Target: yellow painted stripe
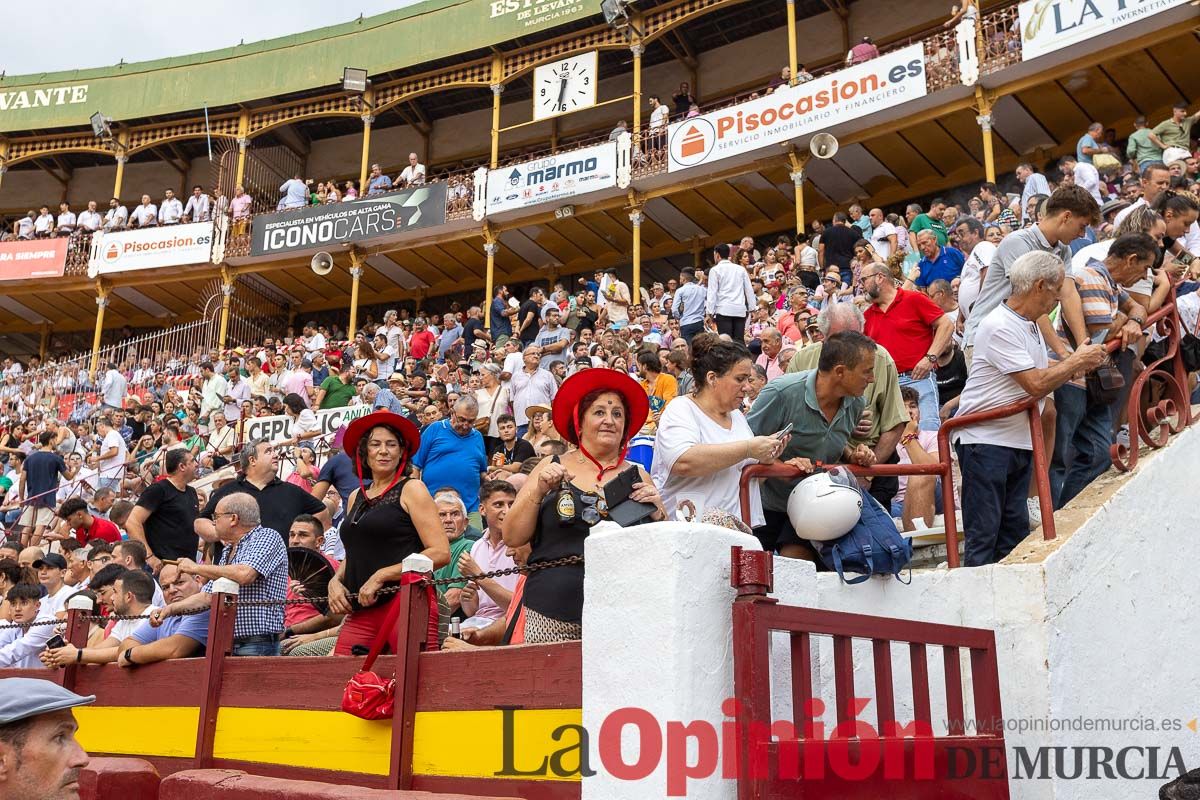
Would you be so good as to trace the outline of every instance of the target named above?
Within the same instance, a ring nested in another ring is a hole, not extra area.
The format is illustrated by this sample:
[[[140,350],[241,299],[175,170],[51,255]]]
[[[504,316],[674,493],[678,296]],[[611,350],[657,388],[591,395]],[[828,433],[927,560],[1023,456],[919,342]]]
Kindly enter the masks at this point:
[[[420,712],[416,714],[412,765],[414,774],[499,779],[497,773],[504,769],[502,711]],[[515,711],[512,749],[514,769],[527,771],[538,769],[551,754],[578,744],[578,736],[570,731],[558,742],[552,738],[551,733],[562,725],[582,725],[582,709],[531,709]],[[578,774],[562,779],[548,770],[546,775],[508,776],[517,779],[579,781]],[[577,770],[579,755],[577,750],[563,757],[565,770]]]
[[[95,753],[193,758],[199,719],[199,709],[195,707],[113,707],[88,705],[75,708],[74,712],[79,725],[78,739],[85,750]]]
[[[339,711],[327,711],[226,707],[219,710],[214,748],[215,758],[380,775],[389,774],[391,720],[367,721]],[[504,767],[503,716],[499,710],[476,711],[422,712],[416,713],[413,770],[415,774],[496,779]],[[127,707],[85,706],[75,709],[81,745],[93,753],[192,758],[199,719],[198,707]],[[511,767],[525,771],[538,769],[550,755],[578,744],[573,731],[556,742],[551,733],[563,725],[581,725],[582,709],[531,709],[515,711]],[[514,775],[508,777],[538,780],[579,780],[577,775],[564,779],[548,771],[546,775]],[[565,769],[574,770],[578,765],[577,750],[563,757]]]
[[[223,707],[219,709],[213,757],[320,769],[383,775],[389,774],[391,720],[367,721],[340,711],[317,711]]]

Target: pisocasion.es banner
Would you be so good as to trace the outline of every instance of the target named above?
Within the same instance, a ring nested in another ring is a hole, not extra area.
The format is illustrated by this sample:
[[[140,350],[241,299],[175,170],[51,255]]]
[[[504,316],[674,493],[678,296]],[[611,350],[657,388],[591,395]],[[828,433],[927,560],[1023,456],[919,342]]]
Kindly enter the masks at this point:
[[[155,227],[139,230],[94,234],[88,264],[88,275],[93,278],[103,274],[204,263],[209,261],[213,240],[213,222],[201,222],[187,224]]]
[[[669,171],[675,172],[784,142],[923,97],[927,92],[923,48],[922,44],[915,44],[808,82],[779,89],[772,94],[672,124],[668,131]]]
[[[434,183],[425,186],[358,199],[353,201],[256,216],[253,221],[251,255],[255,257],[324,248],[339,244],[348,244],[397,234],[409,230],[444,224],[446,220],[446,183]]]

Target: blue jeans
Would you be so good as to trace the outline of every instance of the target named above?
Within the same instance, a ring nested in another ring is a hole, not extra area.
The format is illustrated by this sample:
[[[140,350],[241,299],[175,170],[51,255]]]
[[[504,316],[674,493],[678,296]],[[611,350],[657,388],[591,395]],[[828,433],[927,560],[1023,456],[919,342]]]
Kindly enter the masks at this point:
[[[909,386],[919,393],[918,403],[920,415],[919,426],[920,430],[936,431],[940,430],[940,406],[938,390],[935,374],[931,371],[924,379],[914,380],[909,372],[899,374],[899,384],[901,388]]]
[[[942,478],[939,476],[935,478],[934,500],[935,498],[935,514],[944,514],[943,505]],[[898,500],[894,498],[890,501],[890,515],[899,520],[903,515],[903,506],[904,500]]]
[[[1054,397],[1057,416],[1055,446],[1050,468],[1050,485],[1055,509],[1060,509],[1111,465],[1112,423],[1112,406],[1089,403],[1087,391],[1076,386],[1064,385],[1055,391]]]
[[[698,322],[680,326],[680,334],[690,345],[694,337],[704,330],[704,320]]]
[[[964,565],[980,566],[997,562],[1010,553],[1029,533],[1028,508],[1026,502],[1032,470],[1032,451],[995,445],[958,443],[956,447],[962,476],[962,523],[965,539]]]
[[[279,656],[281,652],[281,646],[278,639],[270,640],[266,637],[250,637],[251,641],[239,643],[235,642],[232,648],[232,655],[237,656]]]

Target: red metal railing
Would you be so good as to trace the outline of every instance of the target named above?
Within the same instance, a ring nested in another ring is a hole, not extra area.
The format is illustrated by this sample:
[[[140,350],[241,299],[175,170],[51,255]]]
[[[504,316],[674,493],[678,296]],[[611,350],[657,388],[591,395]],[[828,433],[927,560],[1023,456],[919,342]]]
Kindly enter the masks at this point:
[[[986,411],[954,417],[944,422],[938,433],[938,462],[928,464],[882,464],[866,468],[853,465],[838,465],[861,477],[934,475],[942,478],[943,511],[948,564],[951,569],[959,566],[957,525],[953,476],[953,465],[949,437],[954,429],[977,423],[1008,417],[1024,412],[1029,414],[1033,447],[1034,479],[1038,488],[1043,537],[1048,540],[1056,537],[1048,471],[1048,463],[1038,405],[1034,399]],[[795,479],[807,473],[787,464],[778,463],[767,465],[751,465],[744,468],[739,483],[741,517],[749,525],[751,480],[759,478]]]
[[[732,547],[731,583],[739,592],[733,606],[734,694],[741,731],[738,779],[738,800],[771,800],[803,796],[807,800],[942,796],[940,784],[954,776],[954,796],[983,800],[1006,800],[1009,796],[996,646],[993,632],[988,630],[786,606],[769,597],[772,554]],[[773,721],[771,684],[780,685],[780,676],[772,674],[772,632],[786,633],[790,650],[791,720]],[[825,704],[813,683],[818,637],[832,640],[835,729],[826,737],[821,719]],[[941,648],[947,735],[935,735],[928,659],[930,648]],[[903,723],[898,712],[894,667],[906,648],[912,687],[912,719]],[[854,641],[870,642],[874,694],[859,697],[855,689]],[[973,714],[968,723],[961,656],[968,653]],[[875,725],[859,717],[871,702],[875,707]],[[974,766],[963,770],[962,756]]]
[[[1175,291],[1173,287],[1165,304],[1148,317],[1144,331],[1158,330],[1168,342],[1166,354],[1143,370],[1132,383],[1128,405],[1131,446],[1138,440],[1155,450],[1166,445],[1170,436],[1178,433],[1192,423],[1188,375],[1179,349],[1183,330],[1177,309]],[[1031,399],[989,410],[953,417],[942,424],[938,434],[938,462],[928,464],[889,464],[866,467],[838,465],[861,477],[934,475],[941,476],[947,561],[950,568],[959,566],[957,525],[950,433],[958,428],[1024,413],[1029,415],[1033,457],[1033,476],[1038,492],[1043,539],[1056,539],[1047,457],[1038,402]],[[739,483],[741,518],[750,525],[750,481],[763,478],[794,479],[806,473],[782,463],[767,465],[751,465],[744,468]],[[1138,447],[1112,444],[1113,468],[1126,472],[1136,466]],[[1112,338],[1106,345],[1111,354],[1119,349],[1120,341]]]

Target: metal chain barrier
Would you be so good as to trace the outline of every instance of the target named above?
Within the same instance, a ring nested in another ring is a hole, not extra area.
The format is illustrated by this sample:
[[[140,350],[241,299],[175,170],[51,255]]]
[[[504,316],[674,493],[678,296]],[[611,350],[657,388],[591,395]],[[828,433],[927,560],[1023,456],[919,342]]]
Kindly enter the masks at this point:
[[[437,579],[430,577],[425,579],[423,583],[434,586],[441,586],[468,581],[475,581],[516,574],[526,574],[550,568],[574,565],[583,565],[585,559],[581,556],[573,555],[549,561],[523,566],[516,566],[470,576],[465,575],[452,578]],[[229,603],[250,607],[259,607],[328,602],[328,596],[308,596],[310,597],[280,600],[243,600],[236,598],[230,598]],[[398,593],[402,587],[398,585],[381,588],[376,594],[378,598]]]
[[[470,576],[436,579],[429,576],[423,580],[424,585],[443,586],[466,581],[475,581],[517,574],[528,574],[550,568],[585,564],[583,556],[573,555],[539,563],[502,569]],[[242,600],[232,596],[227,599],[228,604],[250,607],[301,605],[328,601],[328,596],[316,596],[278,600]],[[121,621],[149,620],[151,614],[132,615],[110,614],[104,615],[90,614],[83,617],[86,621],[102,623]],[[0,630],[25,629],[36,626],[65,625],[67,620],[44,619],[26,623],[10,623],[0,624]],[[382,597],[398,593],[402,587],[398,585],[381,588],[376,597]],[[172,616],[186,616],[210,613],[209,606],[178,613]]]

